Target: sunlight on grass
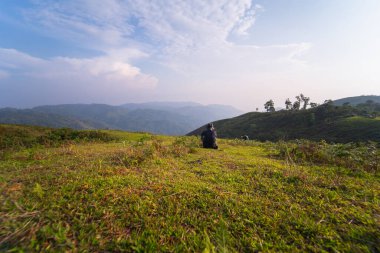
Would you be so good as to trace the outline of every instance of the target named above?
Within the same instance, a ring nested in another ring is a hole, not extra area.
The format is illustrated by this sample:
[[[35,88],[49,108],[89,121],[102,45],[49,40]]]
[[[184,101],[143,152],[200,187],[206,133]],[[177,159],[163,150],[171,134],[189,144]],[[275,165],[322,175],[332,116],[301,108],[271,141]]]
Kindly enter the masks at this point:
[[[195,137],[172,137],[158,136],[142,133],[128,133],[117,131],[104,131],[112,137],[108,142],[63,142],[57,146],[48,147],[40,146],[20,148],[7,153],[0,162],[1,218],[0,247],[1,251],[142,251],[147,252],[165,251],[228,252],[277,251],[300,252],[310,251],[379,252],[380,229],[379,224],[380,205],[379,196],[380,190],[379,169],[369,171],[310,160],[298,161],[282,156],[277,144],[251,141],[219,140],[220,150],[199,149],[199,140]]]

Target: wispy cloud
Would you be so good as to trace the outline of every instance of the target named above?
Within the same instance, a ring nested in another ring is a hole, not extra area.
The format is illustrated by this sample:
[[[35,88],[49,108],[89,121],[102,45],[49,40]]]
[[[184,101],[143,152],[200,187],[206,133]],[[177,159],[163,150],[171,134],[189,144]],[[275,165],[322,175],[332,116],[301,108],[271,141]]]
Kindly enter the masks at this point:
[[[91,1],[85,0],[74,1],[72,0],[61,2],[50,0],[36,0],[33,8],[24,11],[24,16],[35,25],[39,25],[47,35],[58,37],[82,44],[83,42],[87,46],[94,46],[96,49],[108,46],[115,46],[120,45],[123,41],[123,37],[130,35],[134,28],[126,22],[125,7],[115,0],[104,1],[96,0]]]
[[[140,69],[131,65],[125,61],[129,58],[128,54],[138,54],[135,52],[131,52],[125,50],[116,56],[112,55],[90,58],[78,58],[58,57],[47,60],[31,56],[13,49],[0,49],[0,67],[12,72],[17,72],[18,74],[43,78],[57,78],[66,75],[73,75],[82,76],[82,79],[88,77],[97,78],[104,82],[108,80],[120,80],[124,86],[132,87],[133,86],[137,88],[142,87],[149,87],[154,86],[156,82],[155,78],[142,73]],[[136,82],[137,79],[148,81],[143,83]]]
[[[253,26],[255,22],[257,12],[262,10],[263,9],[261,5],[256,4],[254,7],[251,7],[247,8],[243,14],[244,15],[241,15],[234,28],[234,31],[239,35],[248,35],[248,34],[247,30]]]
[[[308,43],[297,43],[286,45],[271,45],[267,46],[243,45],[236,43],[236,39],[249,33],[256,20],[257,13],[264,8],[250,0],[195,0],[191,1],[179,0],[170,1],[162,0],[151,1],[113,0],[68,0],[64,1],[46,0],[33,0],[33,7],[23,11],[24,16],[34,28],[45,35],[64,40],[80,48],[89,48],[97,50],[100,56],[90,58],[68,57],[62,55],[49,59],[38,58],[15,50],[0,50],[0,69],[11,74],[17,73],[32,78],[34,84],[44,83],[67,90],[75,88],[70,84],[75,84],[77,89],[98,99],[106,94],[110,100],[123,102],[121,94],[139,96],[133,89],[152,89],[159,86],[160,91],[155,93],[163,96],[169,92],[173,96],[177,94],[186,94],[186,99],[197,93],[201,87],[212,93],[222,85],[226,86],[227,93],[236,88],[244,88],[248,83],[257,81],[268,73],[286,73],[304,68],[307,63],[301,58],[312,46]],[[168,78],[158,72],[163,69],[177,76],[176,80]],[[143,73],[146,62],[152,74]],[[187,83],[188,87],[179,86],[178,83]],[[157,80],[163,76],[165,80]],[[207,95],[199,100],[207,99]],[[136,62],[140,63],[138,68]]]
[[[88,58],[78,58],[58,57],[50,59],[43,59],[31,56],[13,49],[0,49],[0,77],[9,79],[0,83],[2,89],[11,88],[16,79],[25,83],[25,90],[17,90],[19,94],[27,90],[32,99],[39,94],[38,90],[43,89],[43,94],[49,94],[49,96],[40,99],[40,103],[48,103],[55,99],[63,100],[60,102],[65,102],[65,98],[70,100],[70,97],[77,98],[80,93],[83,99],[90,98],[88,101],[100,101],[113,104],[116,103],[124,103],[129,94],[154,89],[158,80],[153,76],[144,73],[138,68],[129,64],[121,58],[110,55],[100,57]],[[11,95],[18,97],[17,93]]]
[[[170,53],[177,53],[215,43],[225,43],[231,33],[244,34],[254,24],[256,11],[261,7],[254,5],[251,0],[222,0],[204,1],[200,0],[188,1],[166,1],[162,0],[152,1],[123,1],[81,0],[60,2],[49,0],[40,0],[36,2],[37,8],[25,12],[26,16],[35,22],[37,21],[44,29],[54,36],[62,36],[68,39],[83,41],[95,47],[123,46],[127,43],[138,45],[145,44],[153,44],[156,49],[158,45],[159,52]]]

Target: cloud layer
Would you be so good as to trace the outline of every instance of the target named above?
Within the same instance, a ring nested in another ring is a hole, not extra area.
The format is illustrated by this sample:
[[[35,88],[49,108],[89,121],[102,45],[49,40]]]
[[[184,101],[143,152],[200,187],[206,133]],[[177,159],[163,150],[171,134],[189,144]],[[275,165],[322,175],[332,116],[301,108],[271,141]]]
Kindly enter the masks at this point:
[[[129,64],[118,57],[110,55],[84,59],[61,57],[46,59],[37,58],[13,49],[0,49],[0,68],[5,69],[0,72],[0,78],[3,77],[1,84],[1,88],[7,93],[7,101],[10,97],[14,100],[21,97],[28,97],[33,102],[24,104],[25,107],[32,104],[49,103],[80,102],[82,101],[91,102],[124,103],[128,93],[154,89],[157,83],[157,79],[153,76],[142,73],[140,69]],[[18,86],[20,89],[13,89]],[[39,96],[43,94],[48,96]]]
[[[266,46],[244,45],[237,43],[237,38],[247,36],[255,22],[257,13],[264,9],[250,0],[198,0],[190,1],[180,0],[170,1],[70,0],[65,1],[45,0],[34,0],[32,7],[23,9],[22,14],[25,24],[45,36],[49,36],[80,48],[96,50],[98,55],[84,58],[59,55],[47,59],[14,49],[0,49],[0,88],[7,93],[7,97],[15,97],[23,90],[35,98],[25,104],[61,102],[101,102],[114,104],[141,99],[154,100],[197,100],[202,102],[221,103],[216,97],[227,97],[232,91],[251,89],[254,85],[259,85],[271,75],[286,79],[289,73],[304,71],[308,68],[307,63],[303,58],[313,45],[309,43],[298,43]],[[217,95],[210,100],[210,93]],[[17,98],[11,101],[17,104]],[[204,92],[199,96],[201,88]],[[40,94],[37,90],[44,90]]]
[[[253,4],[251,0],[216,0],[204,1],[200,0],[188,1],[179,0],[173,1],[158,0],[154,1],[123,1],[111,0],[107,1],[97,0],[71,0],[60,2],[50,0],[36,1],[35,9],[25,12],[27,17],[37,23],[54,36],[61,36],[69,40],[79,40],[98,48],[116,47],[115,46],[125,47],[126,43],[134,43],[138,46],[144,44],[164,53],[176,53],[188,49],[192,49],[212,44],[225,42],[227,37],[232,34],[246,34],[247,30],[254,24],[256,11],[261,7]]]

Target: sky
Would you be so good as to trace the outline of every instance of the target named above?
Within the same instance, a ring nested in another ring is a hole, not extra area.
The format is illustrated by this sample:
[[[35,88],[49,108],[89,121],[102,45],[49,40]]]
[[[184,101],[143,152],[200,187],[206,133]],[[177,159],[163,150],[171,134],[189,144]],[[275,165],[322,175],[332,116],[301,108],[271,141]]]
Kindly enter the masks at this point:
[[[39,105],[81,103],[102,103],[116,105],[133,102],[164,101],[191,101],[206,104],[227,104],[246,111],[262,110],[265,102],[273,98],[276,107],[285,107],[284,102],[288,98],[294,102],[296,95],[302,93],[311,98],[312,102],[321,103],[325,100],[362,95],[380,95],[380,0],[221,0],[134,0],[0,0],[0,107],[28,108]]]

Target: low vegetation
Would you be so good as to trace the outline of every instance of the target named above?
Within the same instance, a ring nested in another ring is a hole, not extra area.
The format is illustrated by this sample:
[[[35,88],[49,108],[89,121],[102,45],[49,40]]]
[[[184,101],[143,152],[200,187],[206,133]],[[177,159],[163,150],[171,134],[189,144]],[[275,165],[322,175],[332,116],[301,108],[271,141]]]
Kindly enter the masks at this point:
[[[334,106],[329,100],[325,104],[309,109],[292,109],[262,113],[258,112],[252,112],[234,118],[222,120],[214,122],[214,125],[217,130],[220,137],[227,138],[239,138],[244,135],[248,135],[251,138],[262,141],[275,141],[284,140],[307,139],[315,141],[322,141],[344,143],[373,141],[380,142],[380,104],[370,102],[353,106],[348,105],[342,106]],[[188,134],[190,135],[199,135],[204,128],[202,127]]]
[[[116,251],[155,252],[160,251],[181,252],[185,251],[206,252],[279,252],[380,252],[380,211],[379,150],[376,143],[350,144],[328,144],[324,142],[299,141],[278,143],[234,140],[219,140],[219,150],[201,149],[198,137],[179,137],[157,136],[145,133],[130,133],[118,131],[78,131],[2,125],[0,133],[3,156],[0,160],[0,252],[62,252],[66,251],[105,252]]]
[[[289,162],[301,164],[313,164],[326,165],[341,166],[352,169],[352,172],[364,170],[370,172],[380,172],[380,153],[375,142],[361,143],[333,144],[329,144],[324,141],[316,142],[305,140],[297,140],[292,142],[287,142],[281,141],[272,146],[278,151],[274,153],[279,157]]]
[[[26,148],[39,146],[43,146],[47,147],[61,145],[64,143],[72,142],[87,141],[109,141],[115,138],[104,132],[96,130],[81,131],[75,130],[68,128],[60,128],[56,129],[40,127],[34,127],[11,125],[0,125],[0,150],[16,150],[22,148]]]

